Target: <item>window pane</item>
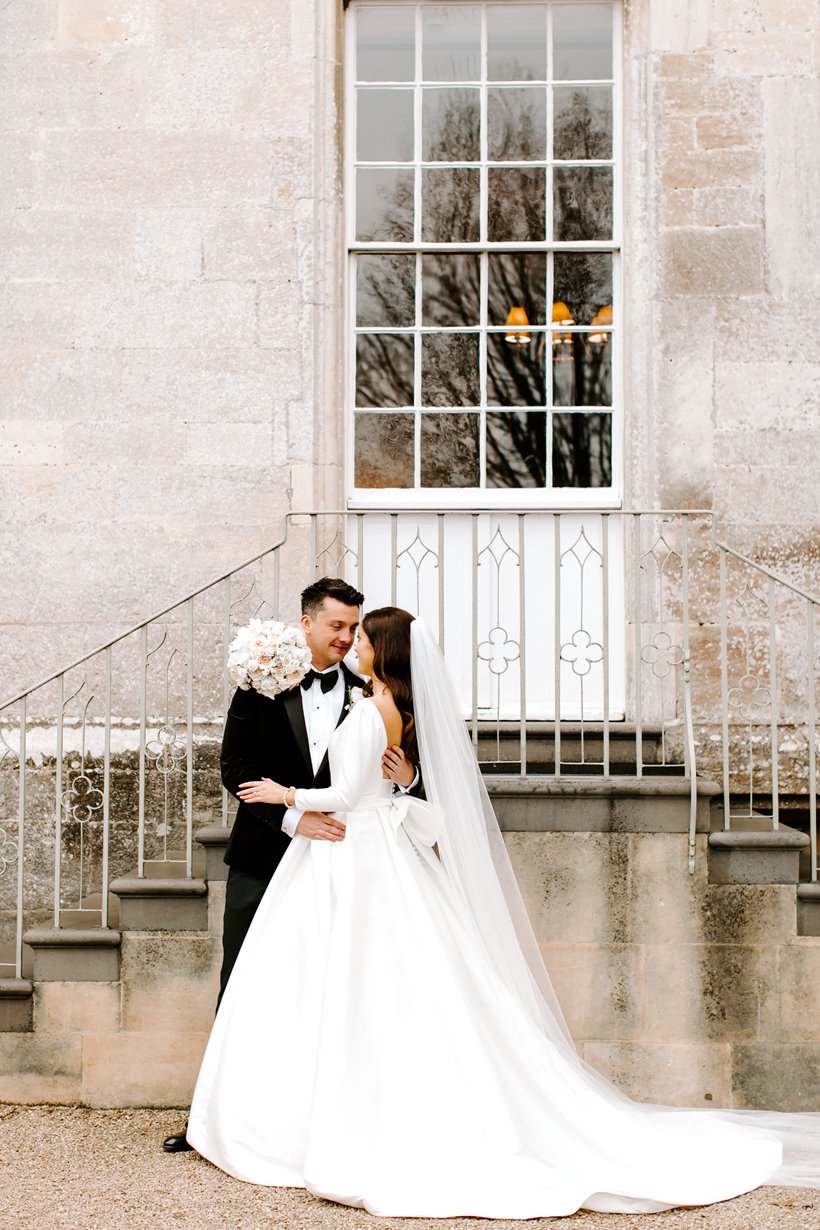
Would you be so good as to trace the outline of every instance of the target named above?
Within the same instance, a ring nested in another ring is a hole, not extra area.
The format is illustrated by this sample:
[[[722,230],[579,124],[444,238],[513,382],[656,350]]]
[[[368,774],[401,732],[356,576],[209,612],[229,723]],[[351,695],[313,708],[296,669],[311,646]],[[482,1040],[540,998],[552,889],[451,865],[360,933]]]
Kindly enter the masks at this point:
[[[479,324],[480,258],[476,255],[424,255],[422,259],[422,325],[443,326],[474,325]]]
[[[547,69],[546,44],[546,7],[541,5],[505,5],[490,6],[487,10],[488,54],[488,80],[545,80]]]
[[[529,413],[516,412],[505,414],[487,414],[486,461],[486,486],[493,488],[511,488],[542,487],[546,485],[546,437],[547,417],[545,413]]]
[[[599,240],[612,238],[612,171],[608,168],[556,168],[554,170],[554,236],[557,241]]]
[[[454,89],[428,88],[423,91],[422,111],[422,159],[426,161],[478,161],[480,157],[480,112],[479,91],[472,89]]]
[[[520,88],[488,89],[488,155],[491,160],[511,160],[515,161],[542,160],[546,157],[546,95],[542,88],[521,89]]]
[[[414,384],[413,371],[414,344],[412,336],[389,334],[358,335],[356,350],[356,405],[377,407],[396,406],[412,406]]]
[[[611,414],[553,414],[553,444],[552,477],[554,487],[611,487],[612,476],[611,463]]]
[[[554,5],[553,12],[553,75],[556,80],[598,80],[612,78],[612,10],[609,5],[583,4]]]
[[[529,343],[519,344],[507,341],[504,333],[494,333],[487,336],[487,404],[493,406],[543,406],[545,402],[545,380],[544,371],[546,347],[546,339],[543,333],[531,335]]]
[[[554,145],[553,154],[556,159],[608,159],[612,157],[612,96],[610,87],[574,87],[554,89]]]
[[[356,323],[360,326],[411,326],[414,322],[415,271],[415,256],[397,254],[378,255],[360,254],[357,261]]]
[[[480,174],[479,169],[457,168],[422,170],[422,240],[432,242],[454,242],[458,241],[477,242],[479,238],[479,208]]]
[[[505,325],[511,307],[524,307],[529,323],[535,325],[545,323],[547,258],[545,253],[506,253],[488,255],[488,319],[490,324]]]
[[[359,240],[408,242],[413,240],[414,194],[414,170],[366,168],[358,170],[356,176],[356,235]]]
[[[357,94],[357,158],[362,161],[395,161],[404,162],[413,160],[413,91],[407,90],[358,89]]]
[[[592,323],[594,317],[603,309],[612,305],[612,256],[607,253],[556,253],[554,257],[554,301],[564,303],[572,319],[570,323],[584,325]]]
[[[422,402],[424,406],[454,406],[479,404],[479,334],[454,333],[422,335]]]
[[[520,241],[545,239],[545,172],[541,169],[511,168],[488,168],[488,237],[490,241]]]
[[[606,333],[595,335],[572,333],[567,335],[553,334],[553,400],[555,405],[566,406],[611,406],[611,334]]]
[[[415,56],[414,45],[415,14],[412,9],[391,7],[361,8],[356,11],[357,31],[357,79],[364,81],[413,81]]]
[[[477,7],[458,6],[424,8],[422,15],[423,29],[423,79],[433,81],[457,81],[477,80],[480,76],[480,11]]]
[[[358,413],[355,417],[354,451],[355,455],[355,486],[366,488],[398,487],[405,488],[414,486],[414,414],[384,414]]]
[[[478,487],[480,483],[479,462],[479,416],[475,414],[423,414],[421,418],[421,438],[420,479],[422,487]]]

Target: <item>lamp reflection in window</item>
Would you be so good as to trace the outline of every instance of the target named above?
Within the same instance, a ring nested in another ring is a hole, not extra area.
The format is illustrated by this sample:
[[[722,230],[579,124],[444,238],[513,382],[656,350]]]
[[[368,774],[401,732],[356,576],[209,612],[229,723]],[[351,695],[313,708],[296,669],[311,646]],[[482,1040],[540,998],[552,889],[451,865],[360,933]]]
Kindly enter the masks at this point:
[[[613,314],[611,304],[600,308],[590,322],[592,327],[601,330],[607,330],[589,334],[589,343],[604,346],[609,340],[611,335],[608,330],[611,329]]]
[[[568,359],[572,357],[573,334],[569,332],[561,332],[557,331],[552,334],[553,353],[556,360]],[[557,325],[572,326],[575,322],[573,317],[565,302],[558,300],[553,303],[552,314],[552,324]]]
[[[515,346],[524,346],[529,344],[531,336],[527,329],[529,325],[529,320],[525,310],[522,306],[512,306],[509,311],[506,320],[506,329],[505,340]]]

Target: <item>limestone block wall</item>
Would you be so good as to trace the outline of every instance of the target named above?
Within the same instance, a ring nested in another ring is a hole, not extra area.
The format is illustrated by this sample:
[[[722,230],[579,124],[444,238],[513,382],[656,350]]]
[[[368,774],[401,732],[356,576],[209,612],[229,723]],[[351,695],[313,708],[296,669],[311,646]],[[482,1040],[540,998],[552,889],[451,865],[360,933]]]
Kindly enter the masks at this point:
[[[3,699],[273,540],[287,506],[333,506],[337,498],[339,416],[338,306],[337,4],[324,0],[13,0],[0,8],[0,449],[0,566],[4,579],[0,613],[0,695]]]
[[[686,836],[660,833],[518,832],[504,835],[560,1002],[580,1053],[636,1099],[668,1103],[820,1111],[820,940],[795,936],[795,886],[711,886],[707,883],[705,835],[700,836],[696,876],[686,873]],[[179,1106],[188,1103],[211,1024],[217,990],[224,882],[210,881],[208,932],[123,932],[120,982],[107,983],[39,982],[35,987],[33,1032],[0,1033],[0,1101]]]
[[[685,5],[639,0],[626,6],[625,121],[627,358],[625,371],[630,485],[635,497],[668,506],[715,507],[724,539],[816,592],[820,591],[820,274],[818,270],[820,158],[813,135],[820,119],[820,84],[817,73],[820,9],[812,0],[695,0]]]
[[[341,500],[343,251],[341,241],[341,0],[9,0],[0,13],[0,411],[0,697],[7,696],[273,540],[286,507],[331,507]],[[630,1],[624,5],[623,175],[626,470],[624,500],[630,506],[714,506],[728,542],[819,591],[820,277],[817,271],[820,89],[816,75],[820,12],[813,0]]]

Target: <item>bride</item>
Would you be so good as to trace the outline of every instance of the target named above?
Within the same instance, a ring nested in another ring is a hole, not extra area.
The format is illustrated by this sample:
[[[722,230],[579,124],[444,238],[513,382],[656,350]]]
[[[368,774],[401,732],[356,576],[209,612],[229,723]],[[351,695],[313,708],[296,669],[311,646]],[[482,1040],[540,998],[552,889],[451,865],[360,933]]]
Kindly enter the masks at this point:
[[[317,1195],[384,1216],[527,1218],[568,1215],[580,1208],[637,1213],[724,1200],[768,1182],[818,1183],[820,1116],[671,1109],[631,1102],[577,1056],[551,989],[438,646],[423,622],[392,606],[365,615],[357,646],[360,668],[372,681],[330,743],[331,788],[294,790],[281,783],[256,783],[266,800],[334,813],[346,823],[345,840],[331,844],[295,837],[266,892],[234,969],[215,1022],[194,1093],[187,1138],[202,1155],[238,1179],[261,1185],[304,1187]],[[380,767],[384,748],[397,743],[423,768],[428,804],[393,792]]]

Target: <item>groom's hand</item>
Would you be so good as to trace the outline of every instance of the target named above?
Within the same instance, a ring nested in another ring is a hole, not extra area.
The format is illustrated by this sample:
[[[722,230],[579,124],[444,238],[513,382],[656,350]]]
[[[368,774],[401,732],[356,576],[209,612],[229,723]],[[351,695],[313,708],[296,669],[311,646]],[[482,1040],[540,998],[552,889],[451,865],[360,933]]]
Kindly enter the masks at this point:
[[[340,841],[344,839],[345,833],[345,825],[322,812],[306,811],[302,815],[295,831],[300,834],[314,840]]]

